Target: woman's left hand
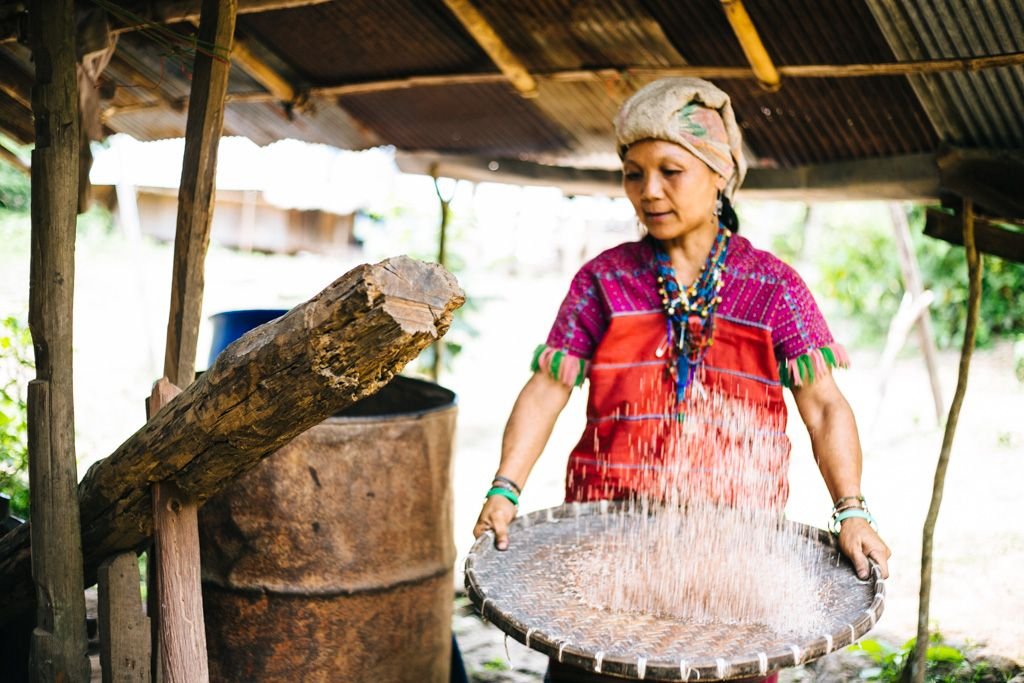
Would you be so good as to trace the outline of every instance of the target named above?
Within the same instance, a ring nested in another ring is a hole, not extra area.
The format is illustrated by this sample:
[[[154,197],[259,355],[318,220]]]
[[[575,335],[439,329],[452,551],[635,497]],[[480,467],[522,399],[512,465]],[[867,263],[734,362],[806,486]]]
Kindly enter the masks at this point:
[[[869,559],[879,566],[882,578],[887,579],[889,575],[888,566],[888,560],[891,555],[891,551],[867,521],[859,518],[853,518],[842,521],[839,536],[839,546],[841,550],[852,562],[858,577],[863,580],[869,579],[870,573]]]

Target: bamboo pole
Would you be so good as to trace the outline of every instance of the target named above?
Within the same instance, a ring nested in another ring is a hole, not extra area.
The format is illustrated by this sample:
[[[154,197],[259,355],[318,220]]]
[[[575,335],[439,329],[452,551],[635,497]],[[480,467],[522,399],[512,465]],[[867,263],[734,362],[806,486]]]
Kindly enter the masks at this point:
[[[923,531],[921,574],[916,645],[912,657],[908,662],[912,683],[924,683],[929,635],[929,617],[932,571],[934,533],[942,500],[946,474],[960,411],[966,391],[971,359],[975,343],[976,331],[981,295],[982,259],[976,247],[974,231],[974,210],[972,198],[965,197],[963,201],[963,231],[965,254],[968,266],[969,292],[967,314],[956,388],[949,411],[935,474],[931,501]]]
[[[721,0],[722,7],[753,72],[763,89],[774,92],[781,87],[780,75],[766,49],[754,24],[741,0]]]
[[[972,72],[990,69],[1024,65],[1024,51],[981,57],[926,60],[884,63],[797,65],[777,67],[778,74],[790,78],[846,78],[850,77],[923,75],[954,72]],[[750,67],[688,65],[673,67],[634,67],[535,72],[530,75],[538,82],[569,83],[604,83],[617,80],[629,82],[637,78],[648,79],[676,76],[726,80],[750,78],[756,76]],[[390,91],[410,88],[507,82],[508,78],[504,73],[483,73],[479,74],[443,74],[401,77],[382,80],[314,87],[298,93],[297,98],[330,98],[348,95]],[[230,93],[225,96],[228,103],[272,103],[280,101],[279,96],[269,92]],[[105,119],[124,113],[163,107],[163,103],[153,102],[108,107],[104,112]],[[188,105],[188,98],[182,98],[170,104],[177,109]]]
[[[454,188],[451,197],[446,198],[442,194],[439,182],[438,167],[436,163],[431,170],[431,174],[437,196],[439,200],[441,213],[439,227],[437,263],[443,268],[447,268],[447,231],[450,220],[451,211],[450,206],[454,196]],[[439,381],[443,366],[444,360],[445,344],[443,339],[438,339],[433,345],[434,354],[431,372],[431,377],[434,382]]]
[[[31,506],[31,566],[37,601],[36,625],[31,638],[31,675],[33,682],[86,682],[91,671],[86,652],[85,609],[75,447],[72,346],[75,230],[78,198],[79,128],[73,0],[37,0],[30,15],[31,48],[36,70],[32,101],[36,135],[31,166],[31,219],[32,223],[29,321],[35,353],[36,377],[28,386],[28,435]]]

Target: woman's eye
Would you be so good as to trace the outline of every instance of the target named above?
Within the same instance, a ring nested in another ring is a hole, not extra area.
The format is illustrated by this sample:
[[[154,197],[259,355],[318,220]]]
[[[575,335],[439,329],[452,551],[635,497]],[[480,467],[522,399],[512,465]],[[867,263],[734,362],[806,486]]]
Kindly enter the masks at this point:
[[[662,174],[666,176],[670,176],[678,174],[682,172],[680,169],[671,168],[662,169]]]
[[[624,175],[625,179],[631,181],[637,181],[642,178],[642,174],[638,172],[626,172]]]

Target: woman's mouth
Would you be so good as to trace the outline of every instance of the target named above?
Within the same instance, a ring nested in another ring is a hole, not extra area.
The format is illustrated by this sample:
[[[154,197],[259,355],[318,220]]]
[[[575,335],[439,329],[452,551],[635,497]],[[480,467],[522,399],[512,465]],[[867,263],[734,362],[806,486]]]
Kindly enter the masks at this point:
[[[662,222],[669,219],[673,215],[671,211],[659,212],[645,211],[644,214],[646,222]]]

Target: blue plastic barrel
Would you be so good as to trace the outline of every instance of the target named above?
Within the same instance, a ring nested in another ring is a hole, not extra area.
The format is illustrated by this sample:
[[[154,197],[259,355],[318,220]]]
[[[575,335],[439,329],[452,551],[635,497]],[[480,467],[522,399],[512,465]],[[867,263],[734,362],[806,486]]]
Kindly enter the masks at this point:
[[[221,351],[245,333],[252,329],[277,318],[287,313],[289,309],[249,309],[220,312],[209,317],[213,326],[212,338],[208,362],[208,366],[212,365]]]

